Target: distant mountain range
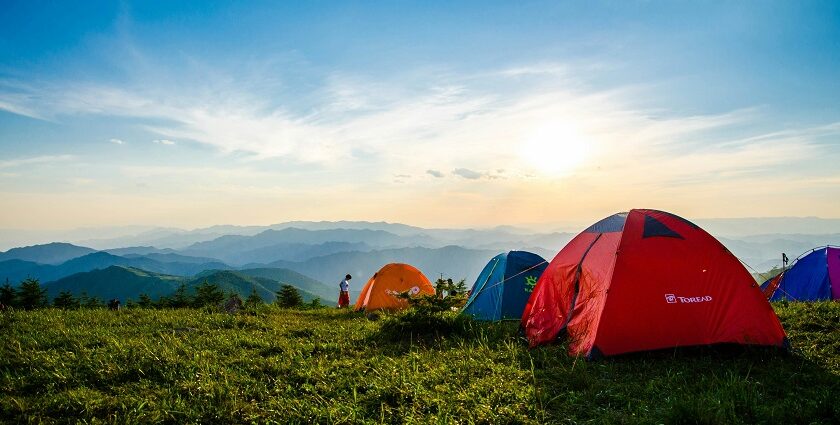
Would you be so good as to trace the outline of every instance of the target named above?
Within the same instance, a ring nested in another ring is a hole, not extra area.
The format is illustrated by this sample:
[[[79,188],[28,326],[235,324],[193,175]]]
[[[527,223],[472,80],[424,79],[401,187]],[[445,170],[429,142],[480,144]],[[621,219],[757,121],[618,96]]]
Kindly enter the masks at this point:
[[[96,250],[90,248],[78,246],[67,243],[57,243],[14,248],[0,254],[0,262],[11,260],[19,260],[43,264],[57,265],[72,259],[96,252]]]
[[[231,267],[224,263],[218,261],[204,262],[193,260],[181,262],[177,261],[161,261],[143,256],[122,257],[99,251],[87,254],[64,262],[58,265],[46,264],[20,260],[9,260],[0,262],[0,280],[7,279],[12,282],[18,282],[26,278],[36,278],[43,282],[53,281],[76,273],[85,272],[117,265],[145,270],[150,272],[184,276],[191,276],[209,269],[230,269]]]
[[[840,245],[840,233],[835,234],[817,235],[781,235],[783,234],[749,236],[742,239],[721,238],[720,241],[732,252],[751,268],[758,272],[763,272],[781,265],[781,254],[785,253],[792,261],[802,254],[816,247],[828,245]]]
[[[840,233],[840,219],[830,219],[815,217],[753,217],[751,218],[729,218],[707,219],[697,219],[693,221],[715,236],[722,236],[732,238],[739,238],[747,236],[782,234],[786,235],[795,234],[807,234],[813,236]]]
[[[231,264],[241,265],[250,264],[263,264],[279,260],[300,261],[319,256],[348,251],[366,251],[373,248],[365,242],[337,241],[329,241],[321,242],[319,238],[311,242],[283,242],[283,235],[275,234],[282,232],[268,231],[273,233],[267,235],[263,233],[251,237],[239,236],[226,236],[215,240],[193,245],[180,251],[185,254],[193,256],[202,256],[218,258]]]
[[[49,298],[53,298],[63,291],[67,291],[77,296],[85,295],[105,300],[116,298],[122,301],[136,300],[144,293],[156,301],[159,297],[171,295],[180,285],[185,284],[189,292],[194,293],[195,287],[205,282],[215,284],[226,293],[236,293],[244,299],[255,289],[265,302],[273,302],[277,291],[285,284],[295,286],[305,301],[320,297],[325,304],[335,303],[337,296],[337,290],[328,294],[326,285],[292,271],[279,269],[263,269],[252,271],[209,270],[193,278],[154,273],[133,267],[112,266],[75,274],[44,284]]]
[[[44,285],[49,298],[53,298],[63,291],[69,291],[78,297],[84,294],[106,301],[115,298],[125,301],[129,299],[137,300],[140,295],[144,293],[154,299],[172,294],[186,279],[182,277],[154,273],[132,267],[116,266],[111,266],[106,268],[70,275]]]
[[[270,282],[292,282],[309,296],[318,296],[325,300],[334,300],[337,295],[337,283],[347,272],[354,276],[351,287],[357,291],[375,271],[388,262],[412,263],[433,280],[440,276],[466,279],[470,285],[486,262],[497,253],[518,248],[534,252],[549,260],[576,234],[561,232],[535,233],[519,228],[504,226],[488,229],[427,229],[395,223],[346,222],[291,222],[268,226],[217,226],[189,231],[173,229],[129,228],[139,232],[108,239],[107,232],[90,230],[97,238],[93,247],[83,246],[62,242],[16,248],[0,253],[0,283],[6,279],[15,284],[28,277],[38,278],[42,282],[80,286],[88,280],[92,291],[101,291],[103,282],[134,287],[168,293],[174,281],[192,283],[197,279],[210,276],[232,289],[249,292],[254,286],[264,298],[272,297],[276,286]],[[795,220],[779,219],[753,219],[697,220],[706,229],[717,235],[714,229],[729,233],[778,227],[783,231],[796,228],[801,232],[749,234],[735,237],[717,237],[753,271],[762,272],[780,264],[782,251],[792,259],[813,247],[840,243],[840,220],[804,218]],[[819,228],[834,228],[836,223],[838,232],[813,234],[807,231]],[[94,273],[109,270],[105,275]],[[108,248],[102,252],[94,248]]]
[[[405,248],[364,252],[344,252],[313,258],[303,262],[294,262],[280,261],[269,264],[269,266],[290,269],[324,282],[334,283],[335,288],[347,273],[353,276],[351,283],[351,295],[357,294],[369,278],[383,266],[391,262],[407,263],[416,267],[433,282],[442,275],[446,278],[465,279],[470,287],[487,262],[499,252],[487,250],[475,250],[454,246],[441,248]]]

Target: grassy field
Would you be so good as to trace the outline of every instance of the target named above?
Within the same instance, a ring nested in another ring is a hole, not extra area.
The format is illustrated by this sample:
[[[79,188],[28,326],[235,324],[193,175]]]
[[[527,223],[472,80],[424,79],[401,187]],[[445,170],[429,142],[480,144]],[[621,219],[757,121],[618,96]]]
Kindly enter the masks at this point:
[[[438,333],[417,334],[388,316],[374,322],[354,313],[331,310],[285,311],[270,308],[257,315],[231,315],[190,310],[52,311],[0,313],[0,421],[15,423],[27,422],[260,423],[689,423],[840,423],[840,303],[775,305],[795,349],[790,356],[763,349],[694,349],[632,355],[592,362],[568,357],[562,345],[529,350],[517,336],[514,325],[485,325],[444,317],[434,327]]]

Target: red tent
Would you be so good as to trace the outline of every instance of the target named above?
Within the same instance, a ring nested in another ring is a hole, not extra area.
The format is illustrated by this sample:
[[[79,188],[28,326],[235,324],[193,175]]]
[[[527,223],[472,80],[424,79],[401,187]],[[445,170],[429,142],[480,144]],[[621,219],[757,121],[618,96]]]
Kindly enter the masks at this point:
[[[674,347],[727,343],[786,346],[786,337],[781,324],[752,277],[739,261],[718,241],[696,225],[678,216],[660,211],[639,209],[605,218],[579,234],[557,254],[540,278],[523,313],[522,324],[532,347],[554,341],[563,330],[569,336],[569,354],[591,357]]]

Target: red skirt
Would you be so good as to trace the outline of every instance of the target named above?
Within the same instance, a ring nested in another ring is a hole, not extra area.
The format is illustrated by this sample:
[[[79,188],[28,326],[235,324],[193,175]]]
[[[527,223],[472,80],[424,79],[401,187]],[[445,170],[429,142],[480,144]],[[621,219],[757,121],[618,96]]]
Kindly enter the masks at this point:
[[[340,293],[338,301],[338,307],[345,307],[349,306],[349,292],[347,291],[340,291]]]

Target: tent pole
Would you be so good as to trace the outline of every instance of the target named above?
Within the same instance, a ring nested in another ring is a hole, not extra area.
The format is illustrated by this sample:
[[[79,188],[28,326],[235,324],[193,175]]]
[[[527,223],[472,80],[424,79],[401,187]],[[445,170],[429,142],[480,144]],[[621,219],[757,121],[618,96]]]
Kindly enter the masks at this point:
[[[779,284],[783,286],[784,278],[784,274],[786,270],[786,266],[787,266],[789,260],[785,253],[783,252],[782,254],[783,268],[782,270]],[[787,294],[784,290],[782,287],[782,289],[783,293]]]

